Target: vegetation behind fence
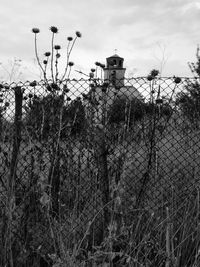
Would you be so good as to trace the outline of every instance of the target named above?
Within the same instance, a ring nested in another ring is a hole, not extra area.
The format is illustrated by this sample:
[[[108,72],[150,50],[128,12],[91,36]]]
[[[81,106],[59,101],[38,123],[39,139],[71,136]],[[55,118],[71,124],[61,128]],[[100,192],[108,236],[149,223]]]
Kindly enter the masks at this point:
[[[2,266],[102,266],[103,262],[109,266],[143,266],[148,263],[146,266],[171,266],[166,264],[179,261],[178,266],[195,266],[198,259],[198,243],[199,227],[200,128],[199,120],[200,108],[199,80],[195,78],[163,78],[156,76],[125,79],[122,86],[115,86],[112,82],[99,79],[64,80],[59,84],[49,80],[12,84],[1,83],[0,88],[0,199],[1,211],[0,230],[1,236],[0,251],[0,261]]]

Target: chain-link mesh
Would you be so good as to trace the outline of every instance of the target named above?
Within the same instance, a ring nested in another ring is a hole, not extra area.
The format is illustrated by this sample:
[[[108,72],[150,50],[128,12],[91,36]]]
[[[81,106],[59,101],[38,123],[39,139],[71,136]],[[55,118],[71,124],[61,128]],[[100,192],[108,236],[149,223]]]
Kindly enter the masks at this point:
[[[140,78],[125,79],[119,83],[107,82],[98,79],[88,80],[67,80],[59,84],[42,81],[0,85],[0,161],[0,200],[1,210],[0,230],[1,236],[0,251],[1,266],[6,266],[12,257],[15,266],[38,266],[52,261],[52,255],[59,255],[72,252],[73,248],[88,250],[101,244],[105,239],[113,222],[115,222],[116,232],[122,231],[122,226],[137,225],[136,218],[141,213],[148,217],[155,216],[159,221],[166,220],[166,209],[169,210],[174,227],[178,230],[189,210],[194,210],[200,204],[196,202],[198,194],[200,172],[199,101],[200,97],[193,88],[200,88],[197,79],[181,78]],[[194,223],[192,216],[190,222]]]

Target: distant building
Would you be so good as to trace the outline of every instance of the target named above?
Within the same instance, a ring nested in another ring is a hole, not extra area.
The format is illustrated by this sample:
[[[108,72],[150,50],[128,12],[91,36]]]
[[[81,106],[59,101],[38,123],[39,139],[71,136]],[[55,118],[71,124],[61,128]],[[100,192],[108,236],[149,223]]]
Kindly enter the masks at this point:
[[[123,86],[124,86],[124,79],[126,68],[123,68],[123,65],[124,59],[123,59],[116,54],[112,56],[107,58],[106,61],[106,66],[104,69],[104,80],[112,83],[113,85],[114,86],[119,88]]]
[[[106,66],[104,69],[104,80],[109,82],[113,88],[114,88],[117,93],[118,96],[125,96],[129,98],[129,99],[134,98],[136,98],[142,100],[143,98],[142,94],[134,87],[131,85],[127,85],[126,79],[125,78],[125,74],[126,68],[123,67],[124,59],[116,54],[112,56],[107,58],[106,61]]]
[[[106,58],[106,65],[104,69],[104,82],[108,85],[106,89],[102,86],[96,86],[90,90],[87,96],[90,101],[86,100],[86,105],[90,114],[92,110],[92,118],[96,117],[95,121],[101,121],[103,115],[105,117],[105,112],[112,104],[116,98],[127,98],[127,100],[137,99],[142,101],[144,98],[140,92],[134,87],[130,85],[126,85],[125,73],[126,69],[123,67],[124,59],[116,54],[113,55],[113,56]],[[95,106],[95,102],[99,106],[94,110],[92,106]],[[91,107],[91,103],[93,103],[92,105]]]

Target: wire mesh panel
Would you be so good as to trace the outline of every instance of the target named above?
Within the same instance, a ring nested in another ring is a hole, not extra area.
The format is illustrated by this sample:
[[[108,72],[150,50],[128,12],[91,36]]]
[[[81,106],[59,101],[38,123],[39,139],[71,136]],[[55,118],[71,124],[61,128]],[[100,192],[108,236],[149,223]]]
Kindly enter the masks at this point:
[[[163,243],[150,239],[150,231],[157,238],[155,231],[163,234],[163,228],[170,219],[174,229],[174,236],[179,235],[180,226],[191,210],[189,221],[191,229],[196,227],[194,218],[197,214],[199,205],[198,196],[199,192],[200,162],[199,117],[200,113],[199,96],[199,80],[190,78],[172,78],[140,77],[114,82],[97,79],[83,80],[66,80],[61,83],[54,83],[50,81],[30,82],[9,85],[2,83],[0,87],[0,162],[0,201],[1,211],[0,230],[1,234],[0,253],[1,266],[6,266],[12,257],[15,266],[62,266],[62,259],[71,264],[68,260],[73,254],[73,264],[86,263],[89,251],[94,253],[93,266],[99,266],[100,257],[95,254],[100,244],[105,251],[114,234],[115,243],[112,242],[113,259],[121,255],[126,262],[119,267],[129,263],[135,266],[132,261],[134,252],[138,245],[134,243],[138,239],[142,245],[144,240],[138,237],[148,230],[145,241],[152,242],[152,249],[145,254],[154,265],[148,266],[162,266],[161,262],[166,259],[166,255],[161,253],[159,257],[152,254],[153,249],[159,251],[163,249]],[[142,229],[137,228],[139,220],[143,220]],[[143,259],[144,253],[137,252],[138,259]],[[123,239],[133,240],[127,245]],[[102,255],[106,263],[108,256]],[[140,250],[146,249],[146,243]]]

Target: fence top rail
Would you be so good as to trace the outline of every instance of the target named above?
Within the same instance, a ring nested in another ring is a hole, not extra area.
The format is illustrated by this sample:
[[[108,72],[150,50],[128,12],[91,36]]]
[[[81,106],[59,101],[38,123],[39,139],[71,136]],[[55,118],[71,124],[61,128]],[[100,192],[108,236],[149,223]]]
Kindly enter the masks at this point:
[[[5,81],[1,81],[0,84],[0,89],[3,88],[7,87],[12,88],[16,86],[31,86],[33,87],[39,85],[39,86],[44,85],[48,84],[46,83],[50,83],[54,82],[50,79],[46,80],[41,79],[39,80],[35,80],[17,81],[9,82]],[[57,81],[57,84],[77,83],[82,82],[88,83],[94,81],[102,83],[104,82],[104,79],[100,78],[96,78],[92,79],[88,78],[69,78],[71,79],[66,79],[62,81],[60,80]],[[126,82],[134,81],[137,82],[137,81],[144,80],[148,82],[151,82],[148,80],[148,76],[139,76],[135,77],[126,77],[122,79]],[[173,76],[164,76],[162,77],[157,77],[154,79],[152,80],[157,81],[165,81],[169,80],[174,81],[174,79],[177,77]],[[181,80],[182,81],[199,81],[200,79],[200,77],[179,76],[179,77]]]

